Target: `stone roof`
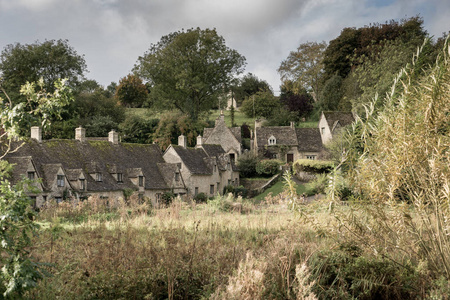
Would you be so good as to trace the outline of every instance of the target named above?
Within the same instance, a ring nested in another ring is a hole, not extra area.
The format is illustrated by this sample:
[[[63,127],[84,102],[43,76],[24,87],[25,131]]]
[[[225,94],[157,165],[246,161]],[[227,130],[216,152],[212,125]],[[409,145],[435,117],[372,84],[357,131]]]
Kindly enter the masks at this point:
[[[166,183],[169,187],[174,189],[179,188],[184,188],[184,184],[180,175],[180,180],[177,182],[175,179],[175,174],[180,171],[179,170],[177,166],[177,164],[171,163],[158,163],[157,165],[159,169],[159,170],[163,177]]]
[[[295,128],[288,126],[274,126],[272,127],[257,127],[255,130],[256,139],[257,147],[262,147],[268,144],[268,139],[273,136],[276,140],[276,145],[290,145],[294,146],[298,144],[296,132]]]
[[[111,173],[128,171],[137,169],[141,169],[145,179],[145,189],[169,189],[156,163],[165,163],[162,157],[162,153],[157,145],[129,144],[112,144],[107,141],[88,141],[83,143],[77,140],[45,140],[40,143],[35,140],[29,139],[18,151],[8,154],[8,157],[16,157],[24,156],[31,157],[37,169],[38,173],[44,174],[44,169],[47,174],[54,173],[51,165],[60,164],[64,170],[72,170],[81,169],[86,174],[94,175],[97,173],[102,173],[102,181],[98,182],[91,176],[86,176],[87,186],[87,191],[107,191],[122,190],[125,188],[138,189],[125,175],[121,184]],[[72,178],[72,174],[67,174]]]
[[[192,174],[201,175],[211,175],[213,172],[212,167],[208,164],[206,160],[208,157],[206,153],[203,149],[199,148],[185,148],[181,146],[171,145],[185,165],[189,170]]]
[[[42,182],[45,188],[45,190],[51,190],[51,188],[57,177],[56,177],[59,170],[62,169],[62,164],[58,163],[53,163],[55,164],[42,164],[41,169],[42,173]]]
[[[329,127],[331,131],[339,124],[340,128],[348,125],[354,122],[354,118],[352,113],[351,112],[331,111],[324,111],[323,113]]]
[[[226,153],[222,147],[221,145],[209,144],[203,144],[202,147],[209,157],[218,157]]]
[[[14,169],[13,167],[10,173],[10,178],[9,178],[12,183],[16,183],[21,180],[23,176],[27,176],[28,165],[33,163],[32,162],[32,157],[30,156],[23,156],[19,157],[5,157],[5,160],[9,162],[10,164],[14,164]]]
[[[320,132],[319,128],[295,128],[298,142],[298,150],[302,152],[320,152],[322,149],[322,141]]]

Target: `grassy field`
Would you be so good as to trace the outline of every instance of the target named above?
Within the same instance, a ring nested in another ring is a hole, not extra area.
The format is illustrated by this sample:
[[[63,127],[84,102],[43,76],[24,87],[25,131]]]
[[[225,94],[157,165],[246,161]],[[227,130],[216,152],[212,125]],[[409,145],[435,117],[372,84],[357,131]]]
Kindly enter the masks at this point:
[[[272,196],[276,196],[280,194],[283,190],[285,185],[283,181],[279,181],[262,193],[258,195],[254,198],[256,202],[260,202],[264,200],[267,195],[271,194]],[[299,195],[300,195],[306,192],[306,188],[304,185],[298,184],[296,190]]]

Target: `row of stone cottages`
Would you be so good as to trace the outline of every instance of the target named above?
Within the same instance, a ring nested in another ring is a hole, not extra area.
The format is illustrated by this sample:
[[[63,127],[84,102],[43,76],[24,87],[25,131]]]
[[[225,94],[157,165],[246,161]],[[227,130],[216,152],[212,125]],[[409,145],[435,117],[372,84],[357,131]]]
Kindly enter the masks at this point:
[[[163,153],[156,144],[141,144],[121,143],[117,132],[110,132],[108,138],[100,139],[85,138],[85,128],[76,128],[75,140],[43,140],[40,127],[31,128],[31,137],[16,151],[9,154],[4,158],[14,165],[10,179],[14,183],[24,177],[34,180],[34,188],[29,190],[29,194],[35,201],[37,208],[50,199],[61,201],[68,197],[84,198],[94,195],[111,199],[124,198],[124,191],[136,191],[140,197],[149,198],[155,205],[160,199],[164,192],[170,192],[176,195],[185,195],[194,196],[201,193],[211,196],[222,192],[226,185],[239,185],[239,174],[235,162],[237,158],[242,152],[242,141],[239,127],[230,128],[225,125],[224,116],[222,113],[216,121],[214,128],[205,128],[203,137],[197,137],[197,145],[193,148],[186,147],[186,139],[183,135],[179,137],[178,145],[171,145]],[[256,124],[251,143],[251,148],[270,157],[275,157],[290,162],[300,158],[316,159],[320,157],[323,141],[328,130],[331,135],[336,128],[335,121],[326,121],[325,128],[294,128],[294,126],[262,127]],[[322,117],[326,118],[328,113],[323,113]],[[319,121],[319,127],[324,125]]]

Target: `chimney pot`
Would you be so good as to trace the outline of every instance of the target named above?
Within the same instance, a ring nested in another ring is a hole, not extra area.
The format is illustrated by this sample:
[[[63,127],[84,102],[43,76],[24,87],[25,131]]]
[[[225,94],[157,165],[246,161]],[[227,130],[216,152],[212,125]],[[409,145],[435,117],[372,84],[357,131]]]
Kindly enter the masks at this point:
[[[33,126],[32,128],[31,126],[31,138],[37,140],[40,144],[42,141],[42,131],[41,127],[37,126]]]

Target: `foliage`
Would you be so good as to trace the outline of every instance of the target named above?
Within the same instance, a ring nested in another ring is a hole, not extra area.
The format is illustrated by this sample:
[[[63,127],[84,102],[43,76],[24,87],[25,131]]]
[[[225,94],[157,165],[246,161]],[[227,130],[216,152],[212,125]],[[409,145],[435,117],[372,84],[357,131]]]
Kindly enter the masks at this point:
[[[139,58],[134,70],[140,77],[148,81],[151,86],[151,97],[162,106],[169,107],[174,107],[187,114],[195,121],[199,118],[200,114],[208,111],[216,105],[217,98],[223,91],[224,86],[230,86],[234,76],[241,73],[245,64],[245,58],[236,51],[227,47],[224,38],[217,34],[216,30],[195,28],[176,32],[162,37],[158,43],[152,44],[149,50],[143,56]]]
[[[343,78],[338,75],[334,75],[326,81],[322,90],[321,98],[320,102],[317,102],[316,107],[320,111],[333,111],[338,110],[341,100],[344,94],[344,91],[342,87],[343,83]]]
[[[335,166],[334,162],[330,161],[317,160],[303,159],[299,159],[294,162],[293,167],[294,171],[297,172],[304,172],[323,173],[327,173],[333,170],[334,166]]]
[[[280,167],[283,163],[282,161],[274,159],[266,159],[259,161],[256,165],[256,172],[258,175],[265,176],[272,176],[276,174],[280,171]]]
[[[249,191],[243,185],[239,186],[228,185],[224,187],[223,193],[224,195],[228,195],[230,193],[235,197],[239,197],[239,196],[243,198],[247,198],[248,194]]]
[[[208,200],[208,196],[205,193],[201,192],[194,196],[194,201],[195,199],[196,203],[204,203]]]
[[[258,92],[250,97],[246,98],[242,104],[241,108],[240,108],[242,112],[244,112],[246,116],[251,117],[260,117],[269,118],[273,114],[276,109],[280,107],[280,102],[278,98],[273,95],[272,91],[268,90],[269,91],[262,91]]]
[[[196,142],[196,137],[198,136],[205,126],[205,123],[201,121],[195,121],[187,115],[180,112],[174,111],[169,111],[163,114],[162,114],[159,122],[153,135],[153,140],[158,143],[161,149],[165,149],[171,144],[178,144],[178,136],[182,134],[186,136],[188,146],[194,146]]]
[[[21,44],[19,43],[7,45],[3,50],[0,56],[0,72],[2,75],[2,87],[15,104],[25,101],[25,97],[20,97],[19,92],[22,86],[29,82],[37,82],[42,79],[42,89],[52,94],[57,89],[54,85],[54,83],[66,77],[67,85],[73,89],[80,83],[86,68],[84,57],[79,55],[69,44],[67,40],[47,40],[41,43],[37,42],[30,44]]]
[[[162,201],[163,204],[166,205],[170,205],[175,197],[175,194],[171,192],[167,192],[163,193],[161,197]]]
[[[4,161],[0,161],[0,210],[1,214],[0,223],[0,238],[1,242],[0,253],[0,264],[1,268],[0,279],[0,292],[6,297],[20,298],[26,290],[35,287],[38,281],[44,275],[40,264],[36,263],[30,254],[30,248],[33,244],[32,237],[38,232],[39,226],[34,222],[35,214],[31,208],[32,201],[26,193],[32,191],[32,186],[25,181],[19,181],[16,185],[12,185],[7,176],[12,167]],[[44,83],[42,79],[38,83],[40,90],[36,91],[36,84],[28,83],[21,88],[21,93],[27,100],[14,106],[2,86],[1,88],[7,99],[0,99],[1,134],[0,139],[3,153],[0,154],[2,158],[10,152],[15,150],[12,141],[20,140],[20,126],[19,121],[26,119],[31,115],[37,118],[42,126],[49,126],[49,118],[58,118],[63,109],[71,100],[71,90],[65,84],[65,80],[57,80],[53,94],[43,91]]]
[[[159,123],[159,119],[153,119],[142,117],[135,115],[131,115],[126,118],[124,122],[120,124],[120,131],[123,137],[122,141],[132,143],[151,144],[153,141],[153,135]]]
[[[291,112],[295,112],[296,116],[296,120],[300,120],[300,118],[307,118],[313,109],[313,105],[314,101],[313,97],[307,91],[303,89],[298,93],[294,93],[293,91],[284,89],[282,87],[280,98],[280,102],[284,105],[287,110]]]
[[[316,42],[307,42],[299,45],[299,46],[295,52],[293,51],[288,55],[287,59],[283,61],[277,71],[280,73],[282,82],[292,81],[294,89],[292,91],[296,94],[301,94],[301,91],[305,89],[309,91],[315,95],[317,102],[319,99],[321,78],[323,71],[323,62],[324,52],[327,46],[325,42],[318,43]]]
[[[326,190],[328,183],[328,176],[325,174],[318,174],[314,177],[316,178],[310,182],[309,181],[306,185],[306,189],[305,194],[310,195],[323,194],[327,191]]]
[[[237,81],[239,82],[232,87],[233,94],[238,104],[240,104],[247,98],[259,92],[264,91],[270,91],[271,89],[269,85],[266,81],[259,79],[255,74],[249,73],[244,76]]]
[[[130,74],[123,78],[119,80],[119,84],[116,89],[115,95],[120,103],[124,106],[129,107],[142,107],[142,106],[147,98],[148,92],[147,87],[143,84],[142,80],[137,75]]]
[[[256,154],[252,151],[247,151],[238,157],[237,161],[237,165],[239,169],[240,175],[240,176],[245,178],[247,177],[251,177],[256,175],[256,166],[258,162],[260,159],[257,154]]]

